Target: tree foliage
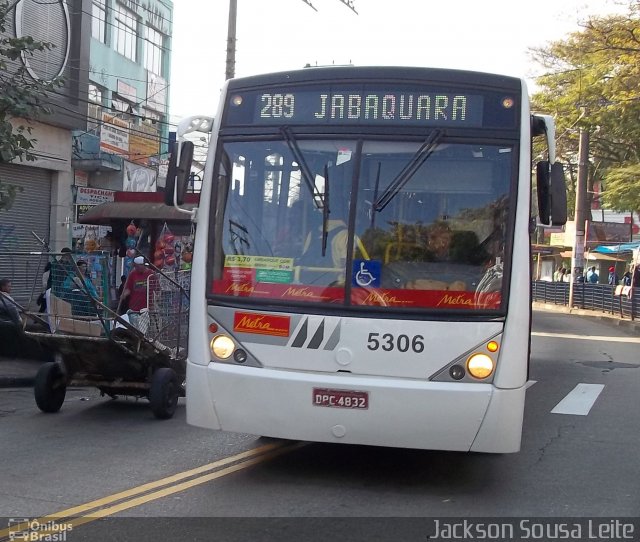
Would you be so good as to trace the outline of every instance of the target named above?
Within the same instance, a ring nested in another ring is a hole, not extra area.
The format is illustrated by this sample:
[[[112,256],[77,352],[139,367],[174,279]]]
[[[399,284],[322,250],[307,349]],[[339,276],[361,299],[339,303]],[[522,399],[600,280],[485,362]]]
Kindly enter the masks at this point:
[[[625,167],[613,168],[607,173],[606,180],[606,190],[603,194],[602,198],[607,207],[619,212],[632,211],[640,211],[640,164],[636,163]]]
[[[33,151],[36,140],[32,135],[31,127],[27,122],[50,112],[48,104],[48,93],[63,84],[60,79],[48,82],[37,80],[31,77],[21,60],[24,56],[32,56],[37,52],[49,50],[54,46],[50,43],[34,40],[31,36],[13,37],[7,35],[7,24],[17,3],[16,0],[0,0],[0,163],[12,161],[16,159],[30,161],[36,160]],[[20,188],[0,180],[0,211],[10,208]]]
[[[605,195],[603,199],[610,207],[623,211],[640,210],[640,199],[632,201],[624,194],[625,186],[631,191],[631,184],[638,184],[639,190],[632,190],[640,194],[640,176],[631,175],[633,165],[640,164],[640,0],[627,0],[626,13],[590,18],[583,22],[579,31],[572,33],[565,39],[553,42],[544,47],[531,50],[532,57],[546,72],[536,79],[541,90],[532,96],[535,109],[556,115],[558,157],[569,164],[574,192],[577,173],[579,129],[588,130],[590,135],[590,161],[589,190],[593,190],[594,181],[603,181]],[[626,179],[615,191],[610,190],[613,179]]]

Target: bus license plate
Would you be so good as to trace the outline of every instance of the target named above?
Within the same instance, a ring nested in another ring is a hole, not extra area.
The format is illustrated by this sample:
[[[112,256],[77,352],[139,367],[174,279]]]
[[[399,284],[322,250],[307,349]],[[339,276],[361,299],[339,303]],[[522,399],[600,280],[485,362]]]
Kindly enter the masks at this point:
[[[313,388],[313,405],[318,406],[337,408],[358,409],[368,409],[369,403],[369,399],[368,392],[360,391]]]

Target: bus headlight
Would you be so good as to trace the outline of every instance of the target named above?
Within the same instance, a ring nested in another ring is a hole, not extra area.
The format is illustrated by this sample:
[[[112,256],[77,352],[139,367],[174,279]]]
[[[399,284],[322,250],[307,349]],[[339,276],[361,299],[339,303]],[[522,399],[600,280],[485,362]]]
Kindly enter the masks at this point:
[[[494,369],[494,362],[487,354],[477,353],[469,357],[467,361],[467,367],[469,374],[478,379],[484,379],[491,375]]]
[[[230,357],[233,353],[235,346],[233,340],[229,337],[225,335],[218,335],[211,340],[210,346],[212,353],[216,356],[221,359],[226,359]]]

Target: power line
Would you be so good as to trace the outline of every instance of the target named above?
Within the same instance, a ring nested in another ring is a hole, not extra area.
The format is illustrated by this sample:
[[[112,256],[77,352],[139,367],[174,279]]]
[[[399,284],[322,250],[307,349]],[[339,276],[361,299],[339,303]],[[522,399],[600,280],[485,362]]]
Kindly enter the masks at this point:
[[[52,106],[58,110],[64,111],[64,116],[73,119],[81,120],[86,122],[90,121],[94,123],[97,127],[107,125],[111,126],[118,130],[128,133],[130,135],[138,135],[149,139],[156,140],[160,143],[169,143],[169,139],[161,137],[159,133],[156,137],[142,130],[137,130],[134,126],[124,127],[119,126],[97,119],[82,114],[77,111],[64,106],[63,104],[56,103]],[[35,120],[46,124],[44,114],[30,120]],[[92,132],[93,128],[75,135],[76,138]],[[36,106],[39,104],[27,102],[27,105]],[[113,115],[117,119],[117,113]]]
[[[79,97],[74,96],[51,89],[44,91],[48,94],[53,95],[87,104],[99,106],[104,109],[113,110],[112,108],[107,105]],[[157,119],[150,118],[146,116],[133,113],[126,113],[131,117],[142,120],[150,120],[154,123],[171,128],[177,127],[177,124]],[[133,107],[144,105],[145,100],[133,103]],[[4,78],[5,82],[10,82],[13,80],[7,78],[2,74],[0,74],[0,78]],[[87,120],[94,118],[86,115]],[[116,112],[116,114],[121,114],[124,112]],[[79,81],[72,79],[66,79],[73,81]]]
[[[64,93],[53,90],[49,90],[48,93],[52,94],[72,100],[112,110],[114,109],[108,105],[101,102],[98,102]],[[155,123],[172,127],[177,127],[177,124],[152,118],[148,116],[134,113],[126,113],[130,116],[142,120],[150,120]],[[132,102],[133,107],[144,106],[147,99],[136,102]],[[168,112],[157,113],[163,116],[168,116],[168,113]],[[75,79],[65,79],[70,81],[79,82]],[[159,91],[166,89],[168,85]],[[121,110],[119,113],[123,113]]]
[[[131,4],[153,15],[155,15],[155,14],[152,10],[141,4],[136,2],[133,0],[127,0],[127,4]],[[173,19],[166,19],[169,23],[173,23]],[[165,7],[167,7],[166,4]]]
[[[138,32],[130,31],[126,26],[124,29],[120,26],[107,20],[99,17],[89,12],[82,10],[69,12],[74,15],[82,13],[93,19],[95,19],[109,26],[116,28],[126,34],[134,36],[138,39],[142,40],[157,46],[162,50],[170,53],[172,50],[164,45],[160,46],[139,34]],[[159,31],[154,27],[136,20],[136,25],[143,27],[152,29],[159,32],[164,37],[171,38],[172,34],[165,34]],[[92,38],[97,39],[93,35]]]

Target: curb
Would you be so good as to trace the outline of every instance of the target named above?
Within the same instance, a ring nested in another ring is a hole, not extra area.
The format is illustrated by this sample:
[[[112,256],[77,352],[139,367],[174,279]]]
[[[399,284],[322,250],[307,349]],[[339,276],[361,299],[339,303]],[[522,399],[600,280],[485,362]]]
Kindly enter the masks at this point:
[[[583,309],[569,308],[568,306],[551,304],[537,302],[533,302],[531,307],[535,310],[542,310],[550,312],[555,312],[585,317],[608,323],[615,326],[627,328],[636,332],[640,333],[640,320],[623,319],[616,315],[605,313],[600,313]]]

